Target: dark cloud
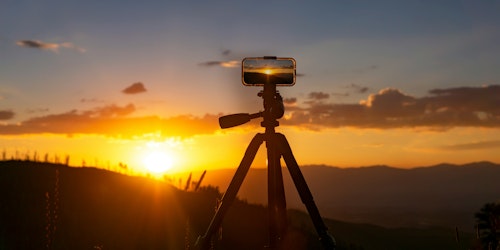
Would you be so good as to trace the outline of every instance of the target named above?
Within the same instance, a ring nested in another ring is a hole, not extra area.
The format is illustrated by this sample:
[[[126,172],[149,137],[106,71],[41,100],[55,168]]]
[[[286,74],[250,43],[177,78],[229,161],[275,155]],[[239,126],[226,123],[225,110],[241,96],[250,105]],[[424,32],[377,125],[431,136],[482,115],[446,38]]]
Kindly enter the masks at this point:
[[[36,40],[21,40],[16,42],[17,45],[23,47],[33,48],[44,49],[56,49],[60,46],[58,44],[52,43],[46,43]]]
[[[293,105],[297,103],[297,98],[285,98],[283,101],[284,104],[287,105]]]
[[[345,87],[351,89],[356,93],[364,94],[364,93],[368,92],[369,88],[365,86],[363,86],[356,84],[352,83]]]
[[[327,99],[331,96],[327,93],[321,92],[312,92],[311,93],[310,92],[308,96],[309,98],[310,99],[319,100],[326,99]]]
[[[223,51],[222,50],[222,55],[227,56],[230,54],[231,54],[231,50],[227,49]]]
[[[0,110],[0,120],[9,120],[13,118],[15,114],[13,111],[7,110]]]
[[[484,141],[476,142],[461,144],[449,145],[441,147],[440,149],[453,151],[462,150],[479,150],[496,148],[500,148],[500,140],[492,140],[490,141]]]
[[[58,49],[62,47],[63,48],[73,49],[78,51],[82,53],[86,51],[85,49],[77,46],[72,43],[67,42],[63,43],[48,43],[37,40],[20,40],[16,42],[16,46],[17,45],[21,47],[33,48],[37,49],[50,50],[58,53]]]
[[[164,136],[175,136],[186,137],[201,134],[209,134],[219,130],[218,123],[218,119],[219,115],[206,115],[202,117],[196,117],[187,115],[165,118],[161,118],[156,116],[138,117],[128,117],[135,111],[135,107],[132,103],[121,107],[114,105],[99,107],[92,110],[83,111],[73,110],[65,113],[42,116],[29,119],[18,124],[0,124],[0,134],[32,134],[43,133],[66,134],[98,134],[128,138],[141,135],[160,132]]]
[[[445,108],[457,112],[483,112],[490,113],[498,118],[500,114],[500,85],[493,85],[479,88],[469,87],[465,87],[446,89],[435,89],[428,91],[432,95],[436,95],[432,99],[433,105],[435,105],[434,109],[438,108],[443,109]]]
[[[384,89],[375,94],[369,95],[367,99],[357,104],[346,104],[324,103],[320,94],[309,95],[315,100],[308,101],[288,112],[287,119],[281,124],[303,126],[315,129],[325,127],[338,127],[347,126],[371,128],[422,127],[445,128],[460,126],[489,127],[500,127],[500,85],[492,85],[494,86],[441,89],[430,90],[429,96],[418,98],[405,94],[397,89],[390,88]]]
[[[367,87],[352,83],[350,84],[342,87],[345,89],[347,89],[345,93],[337,92],[331,93],[332,96],[337,97],[347,97],[352,95],[350,94],[364,94],[368,92],[369,90],[369,88]]]
[[[142,93],[147,91],[142,82],[138,82],[134,83],[128,87],[122,90],[123,93],[128,94],[135,94]]]
[[[212,67],[216,66],[220,67],[231,68],[240,67],[241,63],[241,62],[233,60],[229,61],[209,61],[200,63],[197,65],[208,67]]]

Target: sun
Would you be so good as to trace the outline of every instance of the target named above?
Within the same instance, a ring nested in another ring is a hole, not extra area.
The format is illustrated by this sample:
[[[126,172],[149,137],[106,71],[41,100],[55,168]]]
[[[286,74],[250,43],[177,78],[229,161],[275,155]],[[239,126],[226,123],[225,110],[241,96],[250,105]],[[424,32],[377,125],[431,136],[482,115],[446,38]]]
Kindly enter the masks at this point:
[[[183,156],[183,142],[176,138],[165,138],[153,139],[155,138],[148,140],[142,140],[137,142],[133,158],[137,168],[136,170],[143,174],[156,178],[164,178],[166,175],[170,175],[181,170],[180,166],[184,165]]]
[[[159,174],[164,173],[170,170],[172,167],[174,163],[174,159],[172,155],[171,155],[167,152],[158,150],[154,150],[145,154],[143,159],[142,160],[145,168],[150,172],[154,174]]]

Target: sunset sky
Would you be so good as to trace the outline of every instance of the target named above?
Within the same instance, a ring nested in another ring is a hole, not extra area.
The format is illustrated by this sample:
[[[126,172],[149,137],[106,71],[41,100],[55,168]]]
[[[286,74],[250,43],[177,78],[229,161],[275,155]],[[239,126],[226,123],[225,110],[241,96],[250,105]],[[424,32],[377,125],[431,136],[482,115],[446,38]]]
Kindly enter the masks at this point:
[[[258,120],[236,128],[220,130],[217,119],[221,115],[242,112],[254,113],[262,110],[262,100],[257,96],[260,87],[246,87],[241,84],[240,63],[244,57],[271,55],[296,58],[298,75],[296,86],[278,88],[285,99],[286,113],[277,130],[286,135],[300,165],[317,164],[350,167],[384,164],[396,167],[418,167],[446,162],[459,164],[477,161],[500,162],[500,17],[500,2],[496,1],[337,1],[314,2],[292,1],[41,1],[8,0],[0,2],[0,149],[8,158],[16,155],[70,155],[72,165],[116,165],[123,163],[140,172],[152,161],[163,161],[172,172],[234,167],[238,165],[248,144],[255,133],[263,131]],[[253,166],[265,167],[265,153],[262,149]]]

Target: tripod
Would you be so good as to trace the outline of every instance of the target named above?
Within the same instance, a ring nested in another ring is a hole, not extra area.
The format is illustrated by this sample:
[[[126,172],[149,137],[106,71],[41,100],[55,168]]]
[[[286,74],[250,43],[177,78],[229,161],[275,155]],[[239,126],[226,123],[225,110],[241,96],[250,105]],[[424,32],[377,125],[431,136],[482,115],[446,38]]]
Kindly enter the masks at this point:
[[[276,89],[276,85],[272,84],[266,84],[263,91],[259,92],[259,96],[263,98],[264,104],[264,111],[252,114],[241,113],[220,117],[219,122],[221,128],[227,128],[237,126],[245,123],[255,118],[264,117],[261,126],[265,128],[265,133],[259,133],[255,135],[247,148],[243,158],[225,193],[219,206],[205,234],[199,237],[195,245],[204,250],[210,248],[211,239],[215,231],[217,231],[221,224],[224,216],[234,200],[239,189],[250,167],[261,144],[265,141],[267,150],[268,172],[268,198],[269,220],[269,244],[266,248],[275,249],[280,249],[282,241],[286,232],[287,226],[286,203],[283,182],[280,160],[282,156],[302,201],[305,205],[324,248],[329,249],[335,249],[335,240],[329,233],[321,217],[312,195],[296,161],[286,137],[282,134],[275,131],[275,127],[279,126],[277,119],[282,117],[284,113],[284,107],[282,97]]]

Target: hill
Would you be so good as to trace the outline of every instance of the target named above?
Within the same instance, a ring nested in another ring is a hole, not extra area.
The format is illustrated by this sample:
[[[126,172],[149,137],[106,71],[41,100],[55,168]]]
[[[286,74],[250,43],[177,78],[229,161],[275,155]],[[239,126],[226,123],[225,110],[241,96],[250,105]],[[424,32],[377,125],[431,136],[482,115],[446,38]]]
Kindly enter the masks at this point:
[[[217,188],[207,186],[196,192],[188,192],[182,191],[164,182],[141,177],[128,176],[95,168],[73,168],[61,165],[20,161],[2,161],[0,165],[0,249],[191,249],[198,235],[203,234],[214,212],[216,201],[221,196]],[[389,229],[373,225],[347,223],[334,220],[326,220],[339,245],[338,249],[451,249],[467,249],[472,241],[471,234],[459,232],[461,242],[457,245],[454,230],[444,229]],[[252,204],[239,200],[232,205],[223,223],[220,240],[215,241],[216,249],[259,249],[267,243],[267,209],[262,205]],[[288,249],[320,249],[317,238],[307,214],[296,210],[290,210],[288,215],[290,223],[287,241]]]
[[[341,168],[325,166],[305,166],[301,169],[319,208],[323,216],[340,220],[361,223],[368,223],[390,227],[411,227],[422,228],[439,226],[453,228],[457,227],[466,231],[474,232],[474,213],[478,211],[483,204],[500,199],[500,165],[488,162],[478,162],[464,165],[441,164],[434,166],[409,169],[402,169],[385,166],[377,166],[354,168]],[[267,204],[267,169],[250,169],[248,174],[238,194],[240,198],[252,203]],[[208,172],[203,182],[210,185],[219,186],[221,190],[225,190],[236,170],[217,170]],[[287,200],[287,206],[291,208],[304,209],[288,171],[284,168],[283,172],[285,189]]]

